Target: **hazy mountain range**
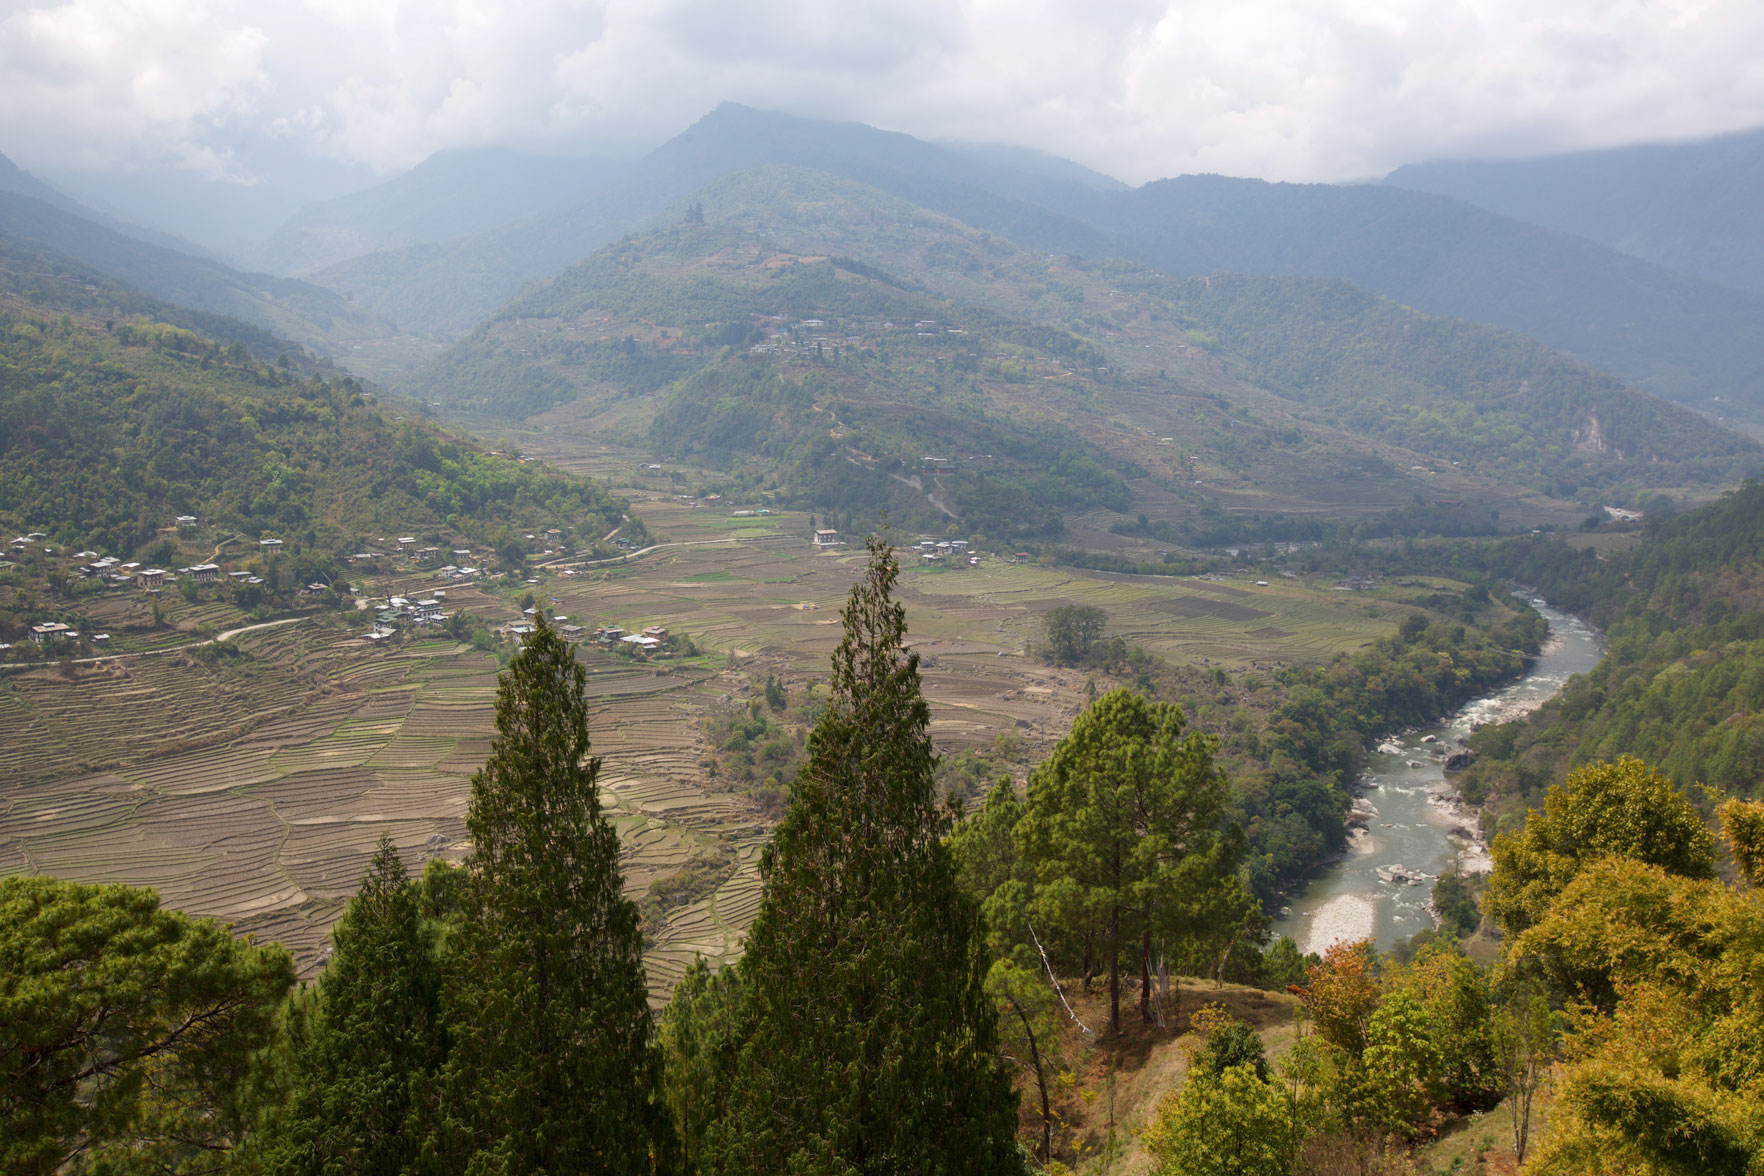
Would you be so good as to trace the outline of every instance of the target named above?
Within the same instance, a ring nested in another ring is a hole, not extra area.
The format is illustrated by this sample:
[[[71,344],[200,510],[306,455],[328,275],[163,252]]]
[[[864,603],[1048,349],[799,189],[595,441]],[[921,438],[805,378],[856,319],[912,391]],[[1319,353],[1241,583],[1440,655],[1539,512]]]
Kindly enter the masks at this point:
[[[231,268],[174,239],[91,212],[9,165],[0,180],[0,229],[50,245],[163,298],[259,323],[347,362],[346,341],[400,333],[446,342],[462,337],[521,290],[654,220],[723,176],[780,163],[856,182],[1037,251],[1145,262],[1176,278],[1228,272],[1341,279],[1421,310],[1511,328],[1635,385],[1723,417],[1764,413],[1764,296],[1746,259],[1764,245],[1752,186],[1764,137],[1739,136],[1683,147],[1641,148],[1512,164],[1421,165],[1368,185],[1277,184],[1215,176],[1185,176],[1131,188],[1071,162],[1019,148],[935,144],[861,125],[811,120],[726,104],[637,160],[566,159],[495,148],[445,153],[390,181],[303,208]]]

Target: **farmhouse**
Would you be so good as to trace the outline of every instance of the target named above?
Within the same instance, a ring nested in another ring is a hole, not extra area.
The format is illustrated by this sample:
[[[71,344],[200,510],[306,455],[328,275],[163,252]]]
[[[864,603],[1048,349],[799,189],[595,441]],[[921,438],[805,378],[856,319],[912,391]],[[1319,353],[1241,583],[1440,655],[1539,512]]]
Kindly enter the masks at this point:
[[[198,520],[195,516],[187,515],[178,515],[175,520],[176,525],[179,530],[189,530],[196,527]]]
[[[427,564],[439,558],[440,551],[438,547],[434,546],[429,546],[416,550],[415,555],[419,563]]]
[[[836,529],[816,529],[813,538],[813,545],[817,547],[834,547],[843,546],[844,542]]]
[[[68,625],[58,622],[46,622],[31,626],[31,631],[33,639],[37,644],[42,645],[49,641],[73,637],[78,635]]]
[[[220,569],[217,564],[211,564],[194,565],[181,571],[197,584],[212,583],[218,581]]]
[[[633,645],[645,652],[650,652],[659,648],[662,643],[655,638],[639,634],[630,634],[619,638],[620,642]]]
[[[586,634],[584,626],[566,623],[558,626],[559,633],[566,641],[577,642],[582,641]]]
[[[158,588],[163,585],[166,573],[163,569],[153,568],[139,570],[135,575],[135,583],[137,587],[148,589]]]
[[[266,551],[279,551],[283,545],[283,541],[278,538],[265,538],[260,540],[260,549]]]
[[[653,639],[659,642],[665,642],[668,638],[668,631],[665,627],[658,625],[646,626],[642,635]]]
[[[416,623],[426,625],[439,625],[444,623],[446,619],[441,602],[432,598],[417,601],[412,605],[410,610],[412,618]]]

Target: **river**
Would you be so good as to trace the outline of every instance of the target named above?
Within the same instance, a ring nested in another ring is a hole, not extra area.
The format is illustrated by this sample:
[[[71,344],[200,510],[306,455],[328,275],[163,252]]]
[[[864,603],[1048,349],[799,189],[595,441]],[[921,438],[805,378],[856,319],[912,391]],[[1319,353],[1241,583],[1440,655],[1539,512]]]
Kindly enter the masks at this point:
[[[1273,933],[1292,937],[1303,951],[1320,953],[1336,942],[1372,937],[1381,951],[1433,924],[1428,904],[1434,879],[1455,864],[1464,872],[1485,872],[1490,867],[1486,849],[1474,835],[1476,812],[1459,798],[1444,774],[1444,758],[1463,749],[1459,743],[1478,725],[1522,717],[1555,695],[1571,676],[1592,669],[1604,654],[1602,636],[1585,623],[1534,598],[1530,601],[1550,625],[1546,641],[1528,672],[1499,691],[1470,702],[1441,724],[1396,735],[1369,753],[1355,804],[1356,815],[1347,853],[1306,886],[1274,922]]]

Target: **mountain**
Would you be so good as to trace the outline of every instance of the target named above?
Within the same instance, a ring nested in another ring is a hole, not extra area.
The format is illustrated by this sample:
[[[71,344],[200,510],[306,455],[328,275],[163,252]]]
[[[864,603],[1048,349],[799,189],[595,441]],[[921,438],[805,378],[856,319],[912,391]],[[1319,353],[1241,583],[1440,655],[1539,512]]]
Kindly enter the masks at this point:
[[[119,234],[176,251],[218,260],[213,254],[187,240],[135,223],[74,199],[64,192],[19,167],[4,156],[0,156],[0,192],[35,199],[73,216],[92,221]]]
[[[1374,516],[1417,503],[1452,511],[1534,510],[1529,494],[1567,510],[1636,500],[1657,490],[1730,483],[1757,467],[1757,445],[1506,330],[1421,314],[1331,279],[1232,277],[1181,282],[1137,263],[1051,257],[865,186],[793,167],[742,171],[693,194],[686,206],[706,223],[682,224],[675,208],[658,228],[621,241],[523,294],[408,382],[410,392],[465,413],[570,423],[603,439],[756,478],[771,468],[807,507],[850,513],[887,503],[892,517],[921,527],[951,515],[989,535],[1058,535],[1075,515],[1094,529],[1184,543],[1232,535],[1226,519],[1285,515],[1286,535],[1311,534],[1321,517]],[[1472,524],[1457,517],[1433,519],[1435,532]]]
[[[1764,299],[1670,271],[1592,242],[1517,221],[1447,198],[1390,186],[1275,184],[1213,176],[1184,177],[1120,191],[1085,180],[1070,168],[1018,168],[865,126],[781,116],[727,104],[637,162],[617,181],[576,205],[459,241],[361,257],[310,276],[411,330],[456,339],[530,280],[547,276],[734,171],[781,163],[855,181],[1038,251],[1143,260],[1179,278],[1225,272],[1326,277],[1346,280],[1427,312],[1509,327],[1638,386],[1719,415],[1764,415],[1764,337],[1753,328],[1764,318]]]
[[[615,181],[626,166],[618,161],[542,156],[501,148],[441,152],[400,176],[377,186],[305,207],[252,254],[253,260],[271,272],[297,274],[375,252],[465,237],[546,211],[581,202],[587,195]]]
[[[534,279],[549,276],[644,223],[698,189],[734,171],[769,164],[789,164],[856,180],[1009,236],[1025,245],[1102,256],[1118,251],[1107,235],[1051,211],[1040,202],[1079,201],[1096,190],[1089,182],[1055,179],[994,164],[979,163],[911,137],[855,124],[793,118],[726,103],[572,205],[455,241],[422,243],[359,257],[308,273],[309,280],[339,292],[412,331],[443,339],[459,338]]]
[[[1508,161],[1443,161],[1404,166],[1384,178],[1387,185],[1448,196],[1512,217],[1584,237],[1660,265],[1728,286],[1764,293],[1764,205],[1757,196],[1764,183],[1764,129],[1688,143],[1646,145]]]
[[[130,553],[155,538],[171,517],[186,513],[251,539],[267,532],[313,552],[355,552],[364,533],[444,526],[498,543],[509,524],[531,527],[543,520],[598,536],[622,518],[624,506],[594,483],[488,453],[430,423],[389,411],[352,378],[280,359],[266,363],[252,354],[253,327],[210,320],[220,338],[176,324],[191,313],[118,286],[31,243],[0,237],[0,282],[13,293],[0,303],[0,527],[46,531],[53,543]]]
[[[1501,217],[1455,200],[1380,186],[1297,185],[1203,176],[1161,181],[1106,199],[1112,207],[1097,223],[1111,225],[1134,254],[1179,277],[1224,272],[1309,275],[1344,279],[1425,311],[1509,327],[1667,398],[1719,413],[1725,405],[1764,415],[1764,336],[1755,327],[1764,317],[1764,298],[1702,282],[1574,237]]]
[[[333,352],[341,339],[386,335],[390,324],[357,310],[335,292],[292,279],[242,273],[216,261],[187,254],[126,235],[66,207],[16,192],[0,192],[0,232],[31,241],[73,258],[128,285],[172,303],[246,320],[324,355]]]

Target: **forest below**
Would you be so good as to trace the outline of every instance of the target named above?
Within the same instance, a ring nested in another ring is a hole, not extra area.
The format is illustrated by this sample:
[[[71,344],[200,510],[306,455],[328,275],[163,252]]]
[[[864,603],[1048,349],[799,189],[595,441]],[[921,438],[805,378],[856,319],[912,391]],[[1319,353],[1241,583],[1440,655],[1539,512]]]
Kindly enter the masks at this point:
[[[1749,1172],[1763,1154],[1757,932],[1764,910],[1764,803],[1727,801],[1718,814],[1731,865],[1724,876],[1714,833],[1674,784],[1636,759],[1588,765],[1547,790],[1544,809],[1498,839],[1483,912],[1503,933],[1492,968],[1440,937],[1413,953],[1382,956],[1362,941],[1304,959],[1284,939],[1262,951],[1266,921],[1241,869],[1246,845],[1214,737],[1190,727],[1182,708],[1118,688],[1096,698],[1018,792],[1005,783],[959,820],[939,798],[916,657],[907,650],[891,555],[879,544],[848,602],[828,694],[766,860],[762,903],[741,962],[717,973],[691,968],[659,1016],[644,998],[639,911],[621,892],[618,840],[604,815],[586,721],[585,670],[545,622],[503,674],[490,758],[472,781],[466,866],[433,860],[416,879],[384,839],[317,983],[296,988],[286,952],[159,907],[151,891],[12,876],[0,887],[0,1083],[0,1162],[15,1172],[621,1171],[626,1173],[1059,1171],[1124,1155],[1124,1134],[1084,1123],[1068,1077],[1075,1020],[1084,1050],[1106,1056],[1167,1032],[1186,1043],[1186,1078],[1163,1091],[1138,1143],[1166,1176],[1402,1173],[1450,1123],[1505,1105],[1513,1151],[1530,1172]],[[1298,1031],[1278,1049],[1217,1001],[1184,1014],[1170,972],[1197,962],[1297,996]],[[1074,999],[1107,1019],[1084,1025]],[[1551,1106],[1536,1139],[1533,1105]]]

